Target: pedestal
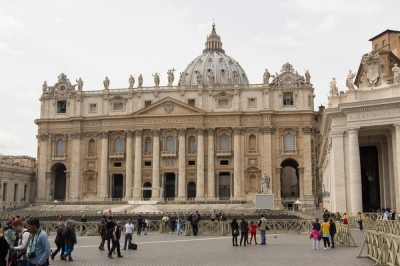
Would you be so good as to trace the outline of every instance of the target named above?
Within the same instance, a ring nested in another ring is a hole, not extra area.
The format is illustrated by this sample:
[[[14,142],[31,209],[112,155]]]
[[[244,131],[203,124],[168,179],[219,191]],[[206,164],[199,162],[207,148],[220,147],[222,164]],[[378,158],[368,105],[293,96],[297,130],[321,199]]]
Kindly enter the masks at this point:
[[[255,208],[258,209],[268,209],[272,210],[275,209],[274,194],[256,194],[255,197]]]

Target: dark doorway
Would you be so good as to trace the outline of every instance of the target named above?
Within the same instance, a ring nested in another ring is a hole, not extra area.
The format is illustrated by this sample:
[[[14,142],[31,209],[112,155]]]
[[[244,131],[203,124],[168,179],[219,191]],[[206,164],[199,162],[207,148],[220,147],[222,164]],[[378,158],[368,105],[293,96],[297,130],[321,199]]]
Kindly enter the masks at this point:
[[[282,170],[281,171],[281,197],[284,198],[288,197],[289,198],[296,198],[300,197],[299,190],[299,181],[298,164],[295,160],[291,159],[287,159],[282,162],[281,165]]]
[[[115,174],[113,175],[112,192],[112,198],[123,198],[123,175],[121,174]]]
[[[65,200],[66,194],[66,172],[65,174],[66,169],[65,165],[60,163],[60,164],[54,166],[56,167],[54,171],[56,172],[54,188],[54,199],[57,200]]]
[[[219,175],[219,197],[228,198],[230,198],[230,185],[231,187],[230,180],[230,173],[228,172],[221,172]]]
[[[189,182],[187,186],[187,197],[190,198],[195,198],[196,196],[196,184],[193,182]]]
[[[368,212],[372,209],[376,210],[376,209],[380,207],[380,192],[379,179],[378,152],[376,146],[367,146],[365,147],[360,147],[361,178],[362,184],[362,198],[363,210],[359,210],[362,212]]]
[[[151,198],[152,196],[152,190],[143,190],[143,199],[147,200]],[[146,182],[146,184],[145,182],[143,186],[144,188],[148,188],[152,187],[152,184],[150,182]]]
[[[173,173],[166,173],[165,190],[165,198],[175,198],[175,174]]]

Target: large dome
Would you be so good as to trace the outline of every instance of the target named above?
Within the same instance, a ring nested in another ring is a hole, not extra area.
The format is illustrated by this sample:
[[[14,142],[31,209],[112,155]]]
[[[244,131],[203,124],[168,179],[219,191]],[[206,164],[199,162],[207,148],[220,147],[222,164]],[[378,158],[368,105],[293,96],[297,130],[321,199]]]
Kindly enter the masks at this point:
[[[216,34],[215,28],[215,24],[213,24],[212,32],[207,38],[203,52],[203,54],[195,58],[182,73],[186,73],[186,85],[195,85],[199,84],[198,79],[200,72],[203,84],[210,84],[210,72],[214,79],[213,83],[216,85],[223,84],[235,84],[248,85],[249,83],[246,73],[236,60],[225,54],[225,52],[222,48],[222,43],[219,35]],[[235,74],[237,74],[235,81]]]

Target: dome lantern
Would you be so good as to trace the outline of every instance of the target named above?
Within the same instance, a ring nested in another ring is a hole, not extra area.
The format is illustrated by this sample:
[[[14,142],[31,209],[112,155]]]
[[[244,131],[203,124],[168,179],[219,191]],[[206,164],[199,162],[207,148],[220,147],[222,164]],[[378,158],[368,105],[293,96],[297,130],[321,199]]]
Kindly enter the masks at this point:
[[[207,36],[207,40],[205,44],[205,48],[203,51],[203,53],[211,51],[217,51],[222,53],[226,53],[225,52],[222,48],[222,44],[221,39],[219,35],[217,35],[215,28],[215,23],[212,24],[212,29],[211,34]]]

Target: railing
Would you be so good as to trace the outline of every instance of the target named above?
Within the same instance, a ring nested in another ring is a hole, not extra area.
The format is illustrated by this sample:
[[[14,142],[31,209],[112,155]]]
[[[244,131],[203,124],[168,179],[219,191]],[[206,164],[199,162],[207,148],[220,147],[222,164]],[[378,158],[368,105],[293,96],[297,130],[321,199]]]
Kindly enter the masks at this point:
[[[357,247],[357,246],[351,234],[349,229],[349,225],[340,224],[340,222],[336,222],[336,229],[337,233],[336,233],[334,238],[335,246],[353,247]]]
[[[196,151],[189,151],[188,150],[187,155],[196,155]]]
[[[66,154],[59,155],[53,154],[53,160],[64,160],[68,157],[67,156]]]
[[[372,229],[373,224],[370,217],[367,216],[367,217],[364,216],[363,224],[363,228],[368,229]],[[357,227],[359,227],[358,218],[359,217],[351,216],[349,217],[348,218],[348,224],[351,226],[359,228]]]
[[[218,157],[228,157],[232,156],[232,151],[230,150],[217,150],[216,155]]]
[[[125,158],[125,153],[110,153],[109,156],[109,158],[117,159],[121,159]]]
[[[177,156],[176,153],[176,151],[162,151],[161,153],[161,157],[168,157],[173,158]]]
[[[377,220],[376,222],[375,231],[391,234],[395,235],[400,236],[400,222],[391,220]]]

